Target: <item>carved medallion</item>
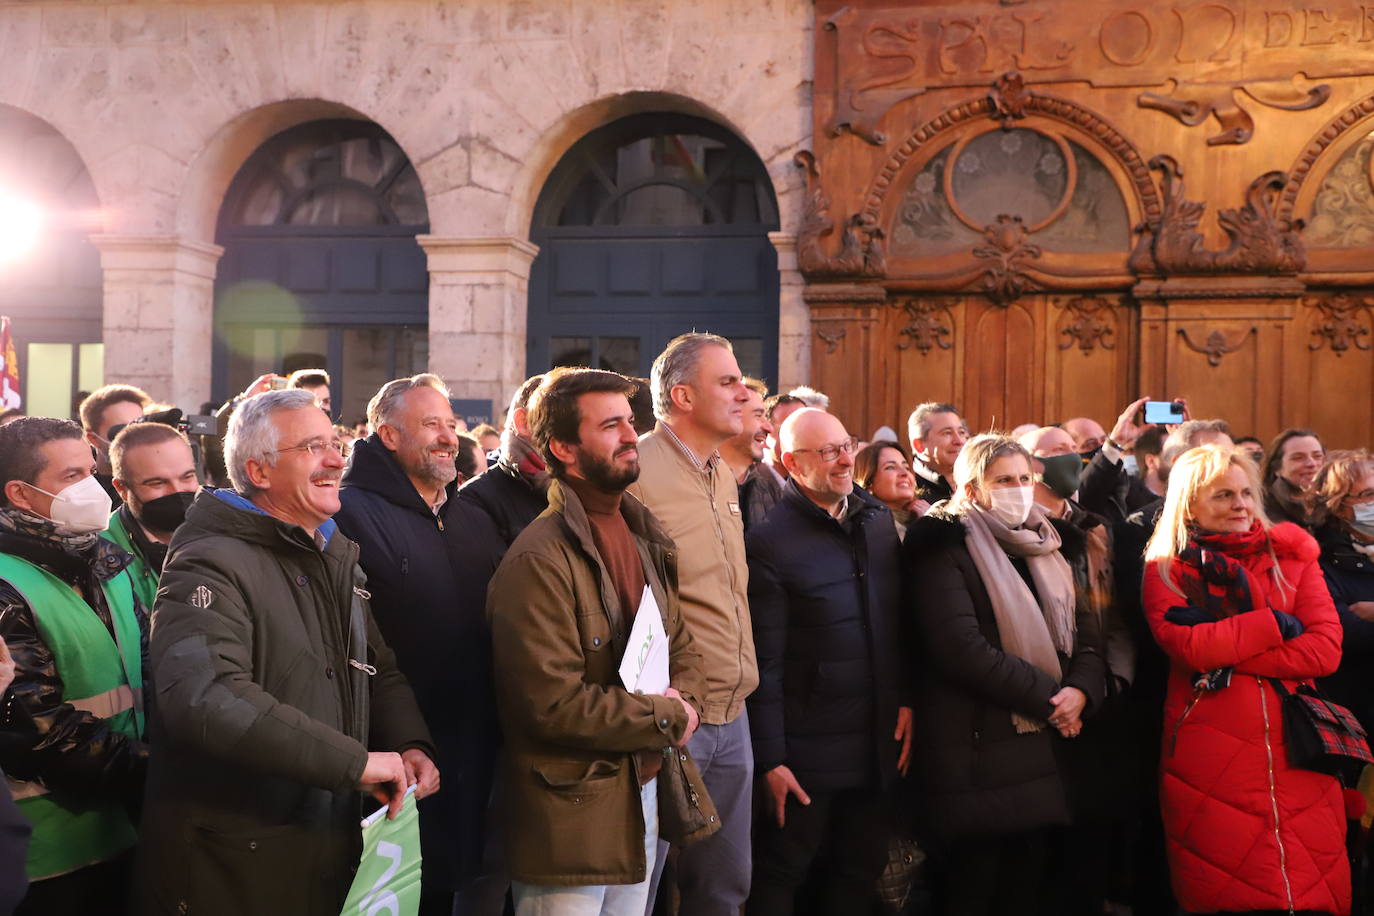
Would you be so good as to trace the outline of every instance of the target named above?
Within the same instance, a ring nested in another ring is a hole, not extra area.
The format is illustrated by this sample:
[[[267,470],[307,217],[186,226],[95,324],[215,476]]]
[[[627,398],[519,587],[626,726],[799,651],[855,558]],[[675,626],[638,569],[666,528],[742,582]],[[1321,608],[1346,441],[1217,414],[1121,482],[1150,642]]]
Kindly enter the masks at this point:
[[[1360,317],[1368,318],[1370,306],[1374,306],[1374,298],[1366,296],[1358,297],[1343,292],[1326,299],[1316,298],[1304,298],[1304,305],[1319,311],[1320,317],[1311,332],[1315,340],[1309,343],[1309,350],[1319,350],[1328,344],[1339,358],[1353,345],[1360,350],[1370,350],[1370,344],[1365,340],[1370,334],[1370,327],[1360,321]]]
[[[1220,365],[1223,356],[1240,349],[1250,336],[1257,334],[1257,329],[1253,327],[1242,333],[1237,341],[1231,342],[1225,333],[1218,329],[1209,333],[1204,343],[1199,345],[1193,341],[1187,329],[1180,328],[1176,331],[1187,347],[1195,352],[1206,355],[1210,366],[1216,367]]]
[[[984,228],[984,238],[988,244],[975,247],[972,252],[975,257],[995,262],[982,273],[982,288],[994,303],[1005,306],[1016,299],[1034,285],[1026,273],[1026,260],[1042,257],[1042,248],[1026,241],[1026,227],[1021,217],[999,214],[995,222]]]
[[[835,353],[840,343],[846,337],[846,329],[838,323],[829,323],[823,326],[817,322],[815,329],[816,335],[826,344],[826,353],[831,354]]]
[[[989,95],[993,110],[991,115],[1002,123],[1004,127],[1009,127],[1012,121],[1025,118],[1027,114],[1027,108],[1032,95],[1025,85],[1024,79],[1020,73],[1013,71],[1001,75],[995,82]]]
[[[907,325],[899,331],[898,338],[907,338],[897,343],[897,349],[905,350],[914,346],[924,357],[934,348],[949,350],[953,345],[953,320],[949,308],[953,301],[946,298],[919,298],[913,297],[897,304],[906,311],[909,317]]]
[[[1114,350],[1116,345],[1109,338],[1113,337],[1116,331],[1112,304],[1104,298],[1086,296],[1073,299],[1063,304],[1064,314],[1060,321],[1059,335],[1067,338],[1059,343],[1059,350],[1066,350],[1077,344],[1080,350],[1086,354],[1100,344],[1104,350]]]

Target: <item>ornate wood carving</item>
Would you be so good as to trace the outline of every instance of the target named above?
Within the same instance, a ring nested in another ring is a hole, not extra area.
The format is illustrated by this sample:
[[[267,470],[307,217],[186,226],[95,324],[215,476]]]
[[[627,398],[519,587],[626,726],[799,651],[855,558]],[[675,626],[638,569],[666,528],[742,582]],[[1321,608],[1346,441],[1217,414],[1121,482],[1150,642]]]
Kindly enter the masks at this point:
[[[992,116],[1003,123],[1003,127],[1010,127],[1013,120],[1026,118],[1026,109],[1032,94],[1026,87],[1024,79],[1021,74],[1013,71],[1002,75],[994,83],[989,98],[993,108]]]
[[[1254,86],[1232,85],[1210,90],[1200,98],[1189,99],[1147,91],[1140,94],[1137,101],[1140,107],[1161,111],[1172,116],[1186,126],[1195,126],[1214,116],[1222,129],[1220,133],[1207,137],[1207,145],[1245,144],[1254,134],[1254,118],[1236,100],[1237,92],[1242,92],[1255,102],[1275,108],[1292,111],[1306,110],[1319,107],[1329,99],[1332,88],[1325,83],[1308,89],[1295,99],[1265,98]]]
[[[946,298],[926,298],[915,297],[893,303],[905,310],[910,320],[898,333],[899,339],[896,349],[905,350],[914,346],[924,357],[934,348],[948,350],[953,347],[953,330],[954,322],[948,306],[954,301]]]
[[[835,233],[836,222],[830,214],[830,201],[822,187],[820,165],[811,151],[801,151],[795,155],[794,162],[805,171],[807,191],[797,248],[799,269],[809,278],[866,277],[882,277],[885,271],[884,234],[876,218],[864,213],[858,213],[846,220],[841,235],[838,253],[827,253],[826,240]]]
[[[846,336],[846,329],[837,322],[828,322],[823,325],[818,322],[814,325],[816,334],[825,344],[827,354],[835,353],[840,343]]]
[[[1199,345],[1193,341],[1187,329],[1180,328],[1176,331],[1187,347],[1195,352],[1206,355],[1210,366],[1216,367],[1220,365],[1222,357],[1241,348],[1250,337],[1257,334],[1257,329],[1252,327],[1247,331],[1243,332],[1238,340],[1234,342],[1230,341],[1225,333],[1218,329],[1209,333],[1204,343]]]
[[[1027,94],[1021,110],[1068,125],[1091,135],[1115,157],[1130,178],[1147,219],[1157,219],[1161,209],[1159,193],[1146,163],[1132,144],[1112,125],[1094,113],[1070,101],[1043,94]],[[883,208],[885,199],[897,176],[916,153],[944,132],[973,119],[994,116],[996,109],[990,95],[957,104],[921,126],[896,148],[884,163],[868,188],[862,212],[876,221]]]
[[[1268,171],[1249,185],[1244,207],[1218,211],[1218,222],[1231,240],[1225,250],[1207,249],[1197,228],[1206,205],[1185,199],[1182,170],[1171,156],[1157,154],[1148,165],[1161,173],[1160,185],[1164,203],[1160,217],[1136,227],[1142,233],[1130,260],[1130,267],[1138,273],[1173,275],[1190,274],[1245,273],[1294,274],[1306,267],[1306,255],[1296,227],[1273,216],[1273,199],[1288,181],[1284,172]]]
[[[1302,187],[1308,178],[1315,162],[1320,158],[1327,148],[1347,131],[1374,113],[1374,94],[1353,104],[1326,124],[1309,143],[1289,173],[1289,179],[1283,190],[1277,216],[1282,220],[1291,220],[1296,199]]]
[[[1026,227],[1021,217],[1000,214],[995,222],[984,228],[984,237],[988,244],[976,247],[971,251],[975,257],[995,262],[983,271],[981,278],[982,287],[991,300],[1000,305],[1007,305],[1034,286],[1025,271],[1027,260],[1042,257],[1042,248],[1026,241]]]
[[[1070,300],[1062,306],[1064,312],[1059,322],[1058,335],[1067,338],[1058,344],[1059,350],[1067,350],[1076,344],[1085,355],[1099,345],[1105,350],[1115,350],[1115,343],[1110,340],[1115,334],[1116,330],[1113,304],[1101,297],[1085,296]]]
[[[1304,305],[1320,312],[1319,323],[1310,331],[1315,340],[1309,343],[1309,350],[1319,350],[1328,345],[1339,358],[1353,345],[1356,349],[1370,351],[1370,343],[1365,340],[1371,333],[1368,325],[1358,320],[1358,316],[1369,317],[1369,309],[1374,305],[1374,297],[1353,295],[1342,292],[1328,298],[1307,297],[1303,301]]]

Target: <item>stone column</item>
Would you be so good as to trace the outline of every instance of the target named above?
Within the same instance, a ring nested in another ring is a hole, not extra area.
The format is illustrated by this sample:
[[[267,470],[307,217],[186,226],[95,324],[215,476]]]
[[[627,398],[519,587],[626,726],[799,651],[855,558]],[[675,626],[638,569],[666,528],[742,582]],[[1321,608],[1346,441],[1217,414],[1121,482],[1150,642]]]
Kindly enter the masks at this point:
[[[491,399],[494,419],[499,416],[513,393],[526,377],[526,336],[529,275],[538,247],[523,239],[512,237],[442,237],[423,234],[416,239],[427,254],[430,277],[429,327],[429,369],[449,383],[454,397]]]
[[[103,330],[105,382],[136,385],[152,395],[194,413],[210,397],[214,278],[223,247],[172,236],[136,236],[96,235],[90,239],[100,252],[103,271]]]
[[[778,368],[777,391],[786,391],[799,385],[812,384],[811,349],[811,315],[804,299],[805,281],[798,267],[796,234],[770,232],[768,236],[778,255],[780,307],[779,316]]]

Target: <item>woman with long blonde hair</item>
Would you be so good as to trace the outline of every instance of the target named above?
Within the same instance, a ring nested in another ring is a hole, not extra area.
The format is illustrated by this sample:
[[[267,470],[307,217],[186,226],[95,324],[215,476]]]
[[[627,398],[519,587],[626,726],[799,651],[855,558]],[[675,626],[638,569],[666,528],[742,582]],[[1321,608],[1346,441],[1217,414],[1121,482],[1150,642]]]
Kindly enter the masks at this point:
[[[1277,679],[1289,690],[1334,671],[1340,659],[1341,628],[1318,565],[1318,545],[1302,528],[1288,522],[1271,526],[1262,508],[1263,494],[1257,468],[1247,455],[1233,448],[1211,445],[1188,450],[1172,466],[1163,513],[1147,548],[1143,600],[1149,626],[1171,662],[1161,764],[1161,800],[1174,891],[1187,913],[1280,913],[1345,914],[1350,912],[1350,874],[1345,848],[1345,809],[1340,785],[1334,777],[1289,766]]]

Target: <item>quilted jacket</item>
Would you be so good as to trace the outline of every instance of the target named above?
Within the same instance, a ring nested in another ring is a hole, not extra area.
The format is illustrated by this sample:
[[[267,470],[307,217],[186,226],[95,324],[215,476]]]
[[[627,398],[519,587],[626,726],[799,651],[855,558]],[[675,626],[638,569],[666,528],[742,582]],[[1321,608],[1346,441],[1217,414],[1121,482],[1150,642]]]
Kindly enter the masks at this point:
[[[1161,757],[1161,801],[1174,890],[1182,909],[1192,913],[1268,910],[1348,914],[1351,906],[1350,874],[1345,852],[1345,817],[1341,787],[1333,777],[1288,766],[1279,696],[1265,677],[1281,678],[1289,688],[1335,671],[1340,659],[1341,627],[1318,564],[1319,549],[1310,535],[1292,523],[1281,523],[1270,530],[1272,552],[1244,562],[1253,587],[1272,607],[1297,616],[1305,631],[1285,642],[1268,607],[1247,608],[1217,622],[1182,627],[1163,619],[1168,609],[1188,603],[1162,579],[1160,563],[1149,564],[1144,577],[1144,606],[1151,630],[1171,661]],[[1194,696],[1193,675],[1226,665],[1235,668],[1229,686]],[[1274,575],[1275,561],[1285,583],[1281,586]],[[1178,584],[1177,568],[1166,573]]]

